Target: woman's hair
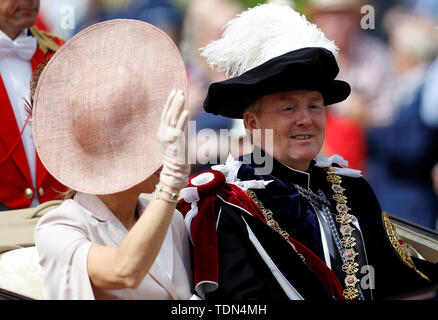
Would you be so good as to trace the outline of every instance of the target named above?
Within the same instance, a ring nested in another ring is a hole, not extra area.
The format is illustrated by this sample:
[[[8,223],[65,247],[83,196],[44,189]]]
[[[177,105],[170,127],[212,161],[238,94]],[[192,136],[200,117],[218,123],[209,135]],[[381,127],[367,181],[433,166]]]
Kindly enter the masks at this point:
[[[75,195],[78,192],[72,189],[68,188],[66,192],[61,193],[61,197],[62,195],[63,200],[73,199]]]
[[[25,110],[28,117],[30,120],[32,117],[32,113],[35,93],[38,81],[41,75],[43,70],[47,64],[50,58],[49,58],[39,64],[35,70],[33,74],[33,76],[30,83],[30,102],[26,100],[25,101]]]

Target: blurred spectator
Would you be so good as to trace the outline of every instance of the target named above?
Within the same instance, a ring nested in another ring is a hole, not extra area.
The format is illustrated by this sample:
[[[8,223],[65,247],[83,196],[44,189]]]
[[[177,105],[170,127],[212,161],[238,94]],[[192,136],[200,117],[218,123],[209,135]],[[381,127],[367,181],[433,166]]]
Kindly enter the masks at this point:
[[[189,89],[188,102],[191,120],[196,120],[196,132],[205,129],[210,129],[217,133],[222,129],[232,129],[232,120],[219,115],[215,115],[204,112],[202,107],[204,99],[207,93],[208,86],[213,82],[217,82],[225,79],[225,74],[216,72],[208,66],[205,58],[201,56],[199,49],[203,47],[213,40],[219,39],[223,31],[221,27],[234,18],[243,9],[235,0],[192,0],[186,12],[183,35],[183,40],[181,44],[182,53],[186,63],[189,80]],[[192,153],[191,157],[196,159],[205,158],[207,149],[212,151],[211,157],[208,159],[212,162],[219,162],[220,157],[225,161],[229,151],[229,148],[220,148],[231,144],[226,137],[227,141],[218,142],[215,151],[210,141],[199,139],[195,142],[188,143],[197,147],[192,150],[196,155]],[[196,172],[205,168],[194,165],[193,172]],[[209,142],[211,149],[206,146]],[[217,153],[217,159],[213,156]]]
[[[326,137],[323,150],[327,155],[338,154],[348,161],[350,167],[362,170],[366,169],[366,145],[364,128],[371,126],[381,126],[388,123],[392,114],[391,91],[391,84],[393,80],[390,57],[386,46],[382,41],[361,29],[361,9],[363,5],[367,5],[370,1],[354,0],[310,0],[308,10],[311,19],[319,26],[329,39],[333,40],[340,49],[338,60],[340,71],[338,78],[349,82],[352,88],[352,93],[346,101],[332,106],[328,108]]]
[[[204,57],[200,56],[200,49],[210,42],[220,38],[222,31],[222,26],[235,17],[242,9],[232,0],[212,0],[208,1],[198,0],[192,0],[186,13],[184,28],[184,37],[181,46],[183,55],[187,66],[190,83],[189,106],[191,113],[191,117],[198,120],[197,129],[208,128],[229,128],[229,119],[219,116],[214,116],[211,118],[202,110],[202,104],[205,97],[208,86],[211,82],[221,81],[225,79],[225,74],[216,72],[208,66]]]
[[[438,45],[438,35],[434,27],[434,23],[418,15],[398,9],[393,9],[388,14],[385,20],[387,27],[392,54],[398,75],[398,80],[394,90],[396,105],[393,123],[381,128],[370,128],[368,134],[369,162],[369,180],[381,204],[383,209],[401,217],[430,228],[435,228],[438,209],[437,195],[434,191],[432,176],[433,168],[438,160],[438,60],[432,63],[436,56]]]
[[[180,38],[180,31],[182,23],[182,16],[178,9],[173,4],[171,0],[88,0],[88,12],[79,20],[74,32],[76,33],[89,26],[96,23],[112,19],[135,19],[144,21],[156,26],[167,33],[175,43],[179,44]]]
[[[55,199],[66,189],[52,177],[43,166],[36,153],[28,117],[26,113],[25,102],[30,100],[30,83],[33,73],[40,63],[46,61],[57,49],[63,41],[34,27],[39,8],[39,0],[1,0],[0,5],[0,113],[1,124],[0,129],[0,210],[26,208],[35,206],[42,202]]]
[[[438,17],[438,1],[434,0],[404,0],[405,5],[410,8],[415,12],[420,15],[427,16],[427,17],[437,19]]]
[[[41,7],[40,12],[47,26],[48,31],[55,33],[62,38],[67,40],[72,37],[78,24],[90,10],[90,6],[91,0],[41,0]]]

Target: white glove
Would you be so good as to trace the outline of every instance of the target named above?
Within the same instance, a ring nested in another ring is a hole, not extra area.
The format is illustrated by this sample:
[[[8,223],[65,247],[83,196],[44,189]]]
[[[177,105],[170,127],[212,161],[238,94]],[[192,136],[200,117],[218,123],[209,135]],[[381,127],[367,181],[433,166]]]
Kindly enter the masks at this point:
[[[188,176],[192,167],[186,162],[185,151],[186,147],[184,132],[188,117],[188,110],[183,110],[184,102],[184,95],[182,90],[172,90],[168,98],[164,109],[161,116],[161,122],[157,134],[157,138],[161,143],[164,155],[163,160],[163,168],[160,175],[160,181],[170,187],[177,189],[183,188],[188,183]]]

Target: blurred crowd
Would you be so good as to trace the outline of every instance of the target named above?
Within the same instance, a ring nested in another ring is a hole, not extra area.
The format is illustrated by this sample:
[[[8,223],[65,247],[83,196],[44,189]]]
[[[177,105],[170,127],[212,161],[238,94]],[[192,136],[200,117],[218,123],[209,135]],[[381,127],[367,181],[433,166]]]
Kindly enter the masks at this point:
[[[432,229],[437,228],[438,194],[438,0],[365,1],[361,0],[323,0],[281,1],[273,1],[293,6],[320,27],[330,39],[334,40],[340,51],[338,61],[340,68],[339,78],[350,83],[353,92],[347,100],[328,109],[326,137],[323,149],[326,155],[338,154],[349,161],[349,167],[361,170],[374,189],[383,209],[410,221]],[[209,83],[225,79],[225,75],[211,70],[199,53],[199,49],[211,41],[220,37],[223,25],[246,7],[255,5],[265,1],[223,0],[41,0],[41,8],[38,23],[40,27],[67,40],[86,27],[96,22],[117,18],[130,18],[143,20],[157,26],[166,32],[180,48],[187,67],[190,94],[188,100],[192,120],[196,120],[196,130],[210,129],[216,131],[233,128],[234,135],[226,138],[240,141],[245,135],[241,122],[203,112],[202,103]],[[219,149],[219,142],[217,158],[225,159],[229,149]],[[203,164],[193,166],[193,172],[203,169]]]

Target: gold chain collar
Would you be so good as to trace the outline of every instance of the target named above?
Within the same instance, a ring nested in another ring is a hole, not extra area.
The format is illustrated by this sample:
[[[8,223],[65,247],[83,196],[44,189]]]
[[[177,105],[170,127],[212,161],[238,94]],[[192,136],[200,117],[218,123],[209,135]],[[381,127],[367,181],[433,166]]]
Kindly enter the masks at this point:
[[[334,191],[333,200],[337,203],[336,207],[337,213],[335,216],[335,220],[340,224],[339,228],[339,232],[342,236],[340,240],[340,244],[342,247],[342,256],[344,262],[342,266],[342,270],[346,275],[344,282],[346,287],[343,291],[343,296],[348,300],[358,299],[359,295],[359,291],[356,287],[357,282],[359,281],[356,275],[359,270],[359,264],[354,260],[358,254],[354,249],[356,245],[356,238],[351,234],[355,229],[352,224],[354,216],[348,212],[351,210],[347,204],[347,197],[342,193],[346,190],[341,187],[342,178],[334,172],[336,172],[334,168],[330,166],[327,170],[327,180],[332,183],[332,190]]]
[[[256,196],[255,192],[247,188],[246,192],[250,198],[254,201],[262,212],[265,218],[266,222],[267,225],[279,233],[291,246],[294,250],[300,257],[303,262],[305,262],[305,258],[302,254],[298,252],[294,244],[290,241],[288,232],[284,231],[275,220],[273,217],[273,213],[270,209],[266,209]]]

